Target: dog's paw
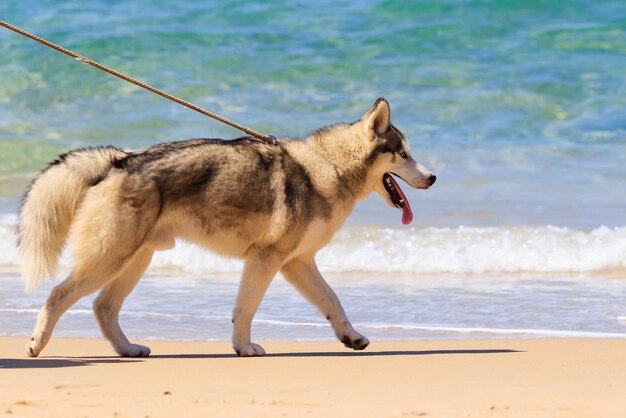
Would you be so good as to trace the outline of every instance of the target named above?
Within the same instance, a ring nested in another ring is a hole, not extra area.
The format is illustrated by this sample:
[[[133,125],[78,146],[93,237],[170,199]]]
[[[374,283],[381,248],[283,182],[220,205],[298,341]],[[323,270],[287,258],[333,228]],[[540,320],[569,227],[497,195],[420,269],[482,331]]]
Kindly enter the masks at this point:
[[[41,349],[37,343],[32,337],[31,340],[25,345],[27,355],[30,357],[36,357],[40,354]]]
[[[137,344],[127,344],[129,345],[119,348],[115,348],[118,354],[123,357],[147,357],[151,352],[149,347]]]
[[[233,347],[236,353],[240,357],[246,357],[261,356],[265,355],[265,351],[260,345],[252,343],[243,344],[239,345]]]
[[[340,341],[348,348],[355,350],[363,350],[369,345],[369,341],[366,337],[356,333],[356,336],[352,337],[347,335],[342,336]]]

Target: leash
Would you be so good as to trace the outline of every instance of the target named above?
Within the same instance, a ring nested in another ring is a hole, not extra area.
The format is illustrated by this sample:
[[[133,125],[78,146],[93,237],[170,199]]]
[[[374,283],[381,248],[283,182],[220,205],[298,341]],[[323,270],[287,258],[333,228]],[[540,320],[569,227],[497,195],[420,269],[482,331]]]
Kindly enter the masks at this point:
[[[249,135],[258,139],[269,142],[276,146],[277,140],[275,136],[262,134],[247,127],[236,123],[191,103],[165,92],[117,71],[103,65],[64,48],[37,36],[27,32],[4,21],[0,20],[0,25],[12,31],[29,38],[57,51],[69,56],[81,62],[106,72],[123,80],[127,81],[186,107],[217,120],[232,127],[244,132]]]

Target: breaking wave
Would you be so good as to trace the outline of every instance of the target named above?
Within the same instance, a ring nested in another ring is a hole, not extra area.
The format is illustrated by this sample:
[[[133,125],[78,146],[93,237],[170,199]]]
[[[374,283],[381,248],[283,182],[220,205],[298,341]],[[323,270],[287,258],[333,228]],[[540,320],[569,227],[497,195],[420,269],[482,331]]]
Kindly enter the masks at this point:
[[[396,229],[378,226],[351,224],[341,229],[330,244],[317,255],[319,267],[326,272],[386,272],[467,274],[486,273],[516,273],[520,272],[551,273],[619,271],[626,268],[626,227],[600,227],[590,230],[574,229],[549,226],[423,228]],[[151,272],[201,274],[238,272],[243,268],[240,261],[220,257],[197,246],[179,241],[174,249],[156,254],[150,268]],[[18,259],[14,236],[16,221],[15,215],[1,215],[0,220],[0,269],[17,269]],[[60,262],[61,268],[70,268],[71,260],[65,253]]]

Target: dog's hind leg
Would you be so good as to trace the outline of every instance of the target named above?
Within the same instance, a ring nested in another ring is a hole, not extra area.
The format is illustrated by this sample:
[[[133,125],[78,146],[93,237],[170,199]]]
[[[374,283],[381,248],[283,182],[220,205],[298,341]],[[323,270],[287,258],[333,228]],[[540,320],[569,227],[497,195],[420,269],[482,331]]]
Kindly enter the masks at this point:
[[[268,287],[280,266],[282,258],[268,250],[269,251],[252,251],[246,259],[243,273],[233,314],[233,347],[238,356],[261,356],[266,353],[261,346],[251,342],[251,322],[257,310]]]
[[[294,259],[287,263],[281,268],[281,272],[292,285],[315,306],[321,311],[330,322],[338,339],[347,347],[356,350],[363,350],[368,346],[369,340],[354,329],[349,321],[337,296],[324,279],[319,271],[313,258],[304,259]]]
[[[130,263],[156,221],[159,210],[159,194],[147,183],[118,175],[103,182],[89,190],[83,199],[72,226],[70,236],[75,262],[75,268],[66,280],[54,288],[40,313],[31,339],[26,346],[27,354],[32,357],[37,356],[49,341],[54,327],[62,314],[81,298],[96,291],[123,272]]]
[[[129,357],[145,357],[149,355],[150,351],[149,347],[137,344],[131,344],[121,329],[118,318],[120,310],[124,301],[134,288],[151,261],[153,253],[153,249],[142,248],[134,255],[133,259],[127,267],[114,279],[105,286],[93,303],[94,313],[103,335],[107,338],[115,350],[120,356]]]
[[[62,314],[81,298],[96,291],[104,285],[110,278],[114,276],[118,269],[107,268],[105,264],[95,268],[89,269],[82,267],[77,267],[70,275],[67,279],[54,288],[38,315],[37,322],[30,340],[26,346],[27,354],[31,357],[36,357],[47,344],[51,336],[55,326]]]

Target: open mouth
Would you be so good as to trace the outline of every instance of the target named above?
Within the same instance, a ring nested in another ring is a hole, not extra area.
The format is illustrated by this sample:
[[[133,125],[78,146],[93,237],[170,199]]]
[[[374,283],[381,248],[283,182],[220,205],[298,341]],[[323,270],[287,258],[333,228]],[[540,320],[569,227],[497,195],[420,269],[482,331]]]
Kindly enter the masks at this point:
[[[394,205],[402,210],[402,223],[406,225],[410,224],[413,218],[413,214],[407,198],[406,197],[398,184],[391,175],[390,173],[385,173],[383,177],[383,184],[385,188],[388,193],[391,200]]]

